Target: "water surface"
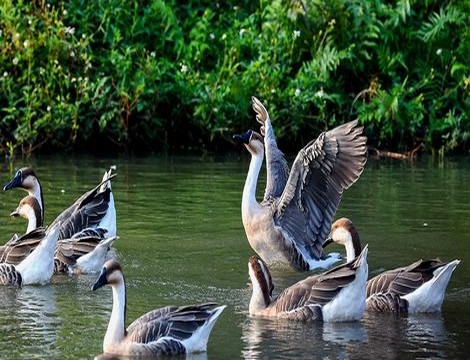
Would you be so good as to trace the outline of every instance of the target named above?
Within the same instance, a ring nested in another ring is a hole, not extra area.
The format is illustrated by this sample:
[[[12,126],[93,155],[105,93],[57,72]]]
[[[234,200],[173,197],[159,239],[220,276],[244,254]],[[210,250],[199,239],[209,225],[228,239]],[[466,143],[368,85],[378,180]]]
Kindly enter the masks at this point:
[[[251,292],[248,284],[247,261],[252,252],[246,239],[241,222],[240,209],[241,195],[249,159],[246,153],[239,156],[114,158],[110,159],[42,157],[2,165],[0,175],[0,183],[8,181],[16,168],[32,164],[43,183],[47,224],[82,193],[96,185],[109,165],[116,165],[118,175],[112,185],[115,196],[120,239],[115,244],[127,281],[128,323],[145,312],[166,305],[214,301],[228,305],[215,327],[209,342],[208,351],[202,358],[219,359],[384,358],[467,358],[466,343],[470,337],[470,272],[469,237],[466,230],[470,217],[470,161],[465,159],[436,164],[429,160],[415,163],[370,160],[359,182],[345,193],[337,215],[350,217],[358,228],[363,244],[369,243],[369,267],[371,274],[413,262],[420,258],[462,259],[449,285],[442,313],[407,317],[366,315],[361,321],[343,324],[307,324],[251,318],[246,313]],[[97,275],[77,276],[55,276],[49,286],[26,286],[21,289],[0,287],[0,358],[17,359],[40,358],[91,358],[100,354],[112,303],[111,290],[107,288],[89,291]],[[0,242],[5,243],[14,232],[22,233],[27,225],[20,219],[10,219],[8,215],[26,193],[18,189],[0,194]],[[276,292],[307,275],[283,270],[273,270]],[[264,190],[264,174],[259,187],[260,198]],[[343,250],[332,246],[331,251]]]

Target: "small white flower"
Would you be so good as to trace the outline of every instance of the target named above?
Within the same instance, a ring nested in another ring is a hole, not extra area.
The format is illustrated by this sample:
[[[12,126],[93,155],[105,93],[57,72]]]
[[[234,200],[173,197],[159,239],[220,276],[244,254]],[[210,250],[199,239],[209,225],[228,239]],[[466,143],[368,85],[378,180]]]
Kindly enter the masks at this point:
[[[18,64],[19,60],[16,56],[13,60],[13,64],[16,66]]]
[[[209,36],[211,40],[214,40],[215,38],[215,34],[213,33],[212,32]]]
[[[186,73],[188,70],[188,69],[187,65],[183,64],[181,66],[181,71],[182,73]]]
[[[336,24],[336,20],[335,19],[331,19],[333,20],[330,20],[328,24],[331,26],[334,26]]]
[[[213,112],[216,113],[218,112],[218,108],[216,106],[214,109],[213,107]]]
[[[152,51],[150,54],[151,57],[154,58],[155,58],[156,54],[155,51]]]
[[[314,96],[320,98],[324,97],[325,94],[322,87],[321,89],[314,94]]]
[[[246,31],[246,29],[242,29],[244,28],[240,29],[239,34],[239,35],[241,38]]]
[[[67,11],[65,8],[63,11],[63,15],[67,15]]]
[[[439,57],[442,53],[442,49],[440,47],[439,49],[437,49],[436,53]]]
[[[4,79],[5,78],[8,77],[8,73],[6,70],[3,74]]]
[[[277,91],[274,89],[275,88],[271,89],[271,93],[273,94]]]
[[[44,68],[40,68],[39,73],[40,71],[41,76],[42,75],[45,73],[45,69]]]
[[[225,40],[227,37],[228,36],[224,33],[221,38],[223,40]]]
[[[47,106],[47,111],[50,112],[51,110],[51,106]]]
[[[55,59],[54,62],[54,64],[58,65],[59,63],[57,59]]]
[[[76,82],[76,78],[74,76],[71,81],[72,81],[72,83]]]
[[[73,27],[66,27],[65,29],[65,33],[68,35],[73,35],[75,32],[75,28]]]
[[[300,30],[294,30],[293,35],[294,38],[296,38],[300,37]]]
[[[87,66],[88,69],[91,69],[92,67],[91,63],[88,63]]]
[[[76,52],[72,51],[71,50],[70,55],[72,58],[75,57],[75,53]]]
[[[28,21],[29,26],[30,25],[32,25],[32,21],[30,18]]]
[[[51,6],[48,2],[47,7],[47,8],[51,8],[49,7]]]
[[[85,39],[86,38],[86,34],[82,34],[82,39]]]
[[[297,97],[298,96],[301,94],[301,91],[298,87],[295,91],[294,95]]]
[[[26,39],[23,43],[24,48],[27,48],[29,44],[29,43]]]

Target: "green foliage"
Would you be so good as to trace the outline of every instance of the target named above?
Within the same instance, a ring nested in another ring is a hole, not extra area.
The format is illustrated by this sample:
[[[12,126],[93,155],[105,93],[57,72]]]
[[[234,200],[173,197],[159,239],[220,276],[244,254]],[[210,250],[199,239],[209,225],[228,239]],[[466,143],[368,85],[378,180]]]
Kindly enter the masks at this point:
[[[274,122],[277,134],[285,149],[291,144],[305,143],[321,131],[356,117],[365,125],[371,146],[407,151],[421,141],[435,153],[463,152],[469,149],[470,36],[469,23],[470,6],[466,1],[440,2],[343,0],[232,2],[187,2],[154,0],[146,2],[115,0],[52,2],[6,1],[0,5],[0,85],[0,150],[9,155],[20,149],[27,154],[36,149],[94,149],[120,145],[135,150],[230,146],[228,140],[234,132],[256,126],[250,108],[251,96],[256,95],[266,104]]]

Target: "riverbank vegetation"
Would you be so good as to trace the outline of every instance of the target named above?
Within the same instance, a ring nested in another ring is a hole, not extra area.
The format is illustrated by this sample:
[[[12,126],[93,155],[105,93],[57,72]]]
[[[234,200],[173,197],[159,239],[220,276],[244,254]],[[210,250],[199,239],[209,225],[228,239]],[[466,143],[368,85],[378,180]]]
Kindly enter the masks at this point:
[[[211,2],[98,0],[87,2],[76,0],[61,2],[5,0],[0,8],[0,151],[7,155],[40,151],[96,151],[105,149],[138,151],[234,149],[230,139],[234,132],[257,127],[251,107],[251,95],[257,96],[268,108],[282,148],[296,150],[323,130],[355,118],[365,125],[371,148],[397,152],[428,151],[436,154],[467,153],[470,147],[470,60],[470,6],[468,1],[353,0],[309,1]]]

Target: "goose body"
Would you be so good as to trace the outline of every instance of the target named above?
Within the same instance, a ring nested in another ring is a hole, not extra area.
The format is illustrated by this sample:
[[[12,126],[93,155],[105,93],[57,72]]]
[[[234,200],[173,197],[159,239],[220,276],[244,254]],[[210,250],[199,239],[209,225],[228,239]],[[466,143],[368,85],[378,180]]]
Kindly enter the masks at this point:
[[[53,257],[59,233],[59,223],[57,225],[49,229],[45,234],[45,236],[28,256],[17,265],[2,263],[0,265],[0,283],[4,285],[17,285],[21,287],[23,285],[36,284],[43,285],[49,282],[54,270],[54,261]]]
[[[126,292],[124,276],[120,265],[115,259],[106,262],[100,275],[91,289],[95,290],[108,284],[112,287],[113,299],[113,306],[110,319],[103,343],[103,351],[108,354],[131,356],[143,356],[150,357],[164,355],[170,356],[206,351],[208,339],[216,320],[225,307],[210,303],[200,305],[180,306],[168,306],[148,312],[136,320],[126,329],[125,324],[126,302]]]
[[[116,235],[116,214],[110,180],[115,176],[110,168],[104,175],[102,181],[96,187],[85,193],[79,198],[68,208],[61,213],[51,224],[52,227],[55,223],[61,223],[59,239],[67,239],[88,228],[97,228],[106,229],[106,237],[111,237]],[[13,188],[20,188],[27,191],[29,195],[33,197],[38,201],[41,211],[41,219],[44,220],[44,204],[42,187],[40,182],[33,169],[26,167],[18,170],[13,178],[4,186],[3,190],[6,191]],[[37,224],[37,226],[42,226],[42,224]]]
[[[358,179],[364,168],[367,157],[366,138],[363,134],[363,128],[358,125],[357,121],[353,121],[321,134],[317,139],[307,144],[298,154],[290,171],[282,154],[277,147],[269,116],[265,108],[257,99],[253,97],[253,107],[257,114],[257,120],[263,124],[262,131],[265,135],[264,140],[261,135],[251,130],[241,135],[235,135],[234,139],[243,143],[252,156],[242,195],[242,220],[249,243],[255,252],[270,266],[287,266],[303,271],[318,268],[328,268],[338,261],[338,254],[324,255],[322,245],[328,235],[332,221],[344,190],[350,187]],[[256,199],[256,190],[258,178],[263,162],[266,151],[267,184],[263,201],[259,203]]]
[[[107,238],[103,238],[107,231],[100,228],[88,228],[76,234],[70,239],[62,239],[58,241],[54,255],[54,272],[68,272],[77,274],[99,272],[106,260],[112,257],[111,247],[117,238],[116,236]],[[42,224],[41,213],[37,199],[32,196],[28,195],[20,201],[19,206],[11,215],[26,218],[28,221],[28,232],[20,237],[15,237],[0,249],[0,262],[5,262],[13,264],[17,264],[29,255],[41,241],[46,230],[44,227],[34,228],[38,224]]]
[[[444,262],[438,259],[419,260],[411,265],[384,272],[374,277],[367,282],[367,292],[366,311],[401,313],[406,314],[441,311],[446,289],[452,274],[460,260],[454,260],[450,262]],[[353,258],[361,248],[359,235],[352,222],[346,218],[340,218],[333,224],[330,239],[325,243],[333,242],[346,247],[347,259]]]
[[[264,261],[257,257],[251,257],[248,264],[250,277],[253,287],[253,291],[249,306],[250,315],[298,320],[303,321],[313,321],[336,322],[357,320],[361,318],[365,308],[366,293],[365,288],[368,274],[367,257],[367,246],[359,257],[352,261],[334,268],[322,274],[309,276],[281,292],[277,298],[272,297],[274,286],[267,266]]]

